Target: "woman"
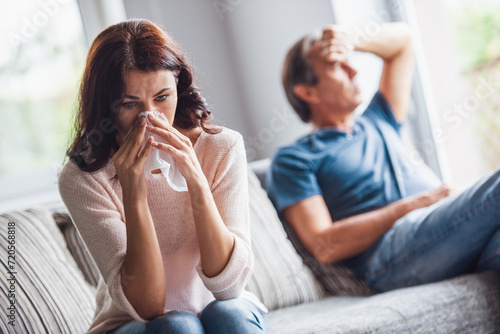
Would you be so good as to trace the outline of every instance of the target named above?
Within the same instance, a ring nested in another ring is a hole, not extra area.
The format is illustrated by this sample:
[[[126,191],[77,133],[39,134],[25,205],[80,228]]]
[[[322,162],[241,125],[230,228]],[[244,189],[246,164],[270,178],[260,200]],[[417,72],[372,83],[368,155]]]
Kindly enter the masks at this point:
[[[67,152],[69,159],[59,176],[59,190],[73,220],[102,275],[97,290],[97,311],[88,333],[262,333],[266,331],[264,308],[256,297],[243,289],[253,270],[253,256],[250,246],[246,162],[242,136],[224,127],[214,127],[208,123],[210,112],[200,92],[192,83],[192,71],[179,46],[169,35],[148,20],[130,20],[111,26],[98,35],[90,48],[80,90],[74,138]],[[160,150],[172,156],[189,189],[183,192],[172,189],[159,168],[145,175],[144,163],[153,150]],[[165,141],[156,141],[153,137],[145,138],[146,130]],[[137,116],[144,111],[154,111],[145,118]]]

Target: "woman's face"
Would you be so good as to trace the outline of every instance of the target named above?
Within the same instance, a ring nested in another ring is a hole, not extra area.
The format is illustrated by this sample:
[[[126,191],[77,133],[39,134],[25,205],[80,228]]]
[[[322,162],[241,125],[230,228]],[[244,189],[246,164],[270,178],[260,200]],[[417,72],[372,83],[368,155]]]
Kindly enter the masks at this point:
[[[169,70],[160,70],[152,72],[146,72],[138,70],[131,70],[126,74],[125,93],[125,98],[119,109],[117,120],[117,128],[118,132],[117,141],[121,144],[124,138],[136,120],[139,113],[146,111],[157,111],[161,113],[166,117],[170,124],[173,124],[177,102],[177,89],[176,80],[173,72]]]

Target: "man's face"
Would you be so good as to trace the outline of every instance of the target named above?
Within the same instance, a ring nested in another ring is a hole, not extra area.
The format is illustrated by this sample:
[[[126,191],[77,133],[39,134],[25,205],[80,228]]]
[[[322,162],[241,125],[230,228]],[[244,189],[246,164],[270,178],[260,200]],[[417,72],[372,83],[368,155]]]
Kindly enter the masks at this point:
[[[317,84],[313,86],[315,92],[317,103],[322,104],[332,110],[344,112],[352,112],[362,101],[361,93],[356,81],[356,76],[357,72],[348,64],[348,57],[347,53],[328,53],[328,46],[324,46],[324,40],[320,39],[313,43],[312,47],[309,54],[309,59],[318,79]]]

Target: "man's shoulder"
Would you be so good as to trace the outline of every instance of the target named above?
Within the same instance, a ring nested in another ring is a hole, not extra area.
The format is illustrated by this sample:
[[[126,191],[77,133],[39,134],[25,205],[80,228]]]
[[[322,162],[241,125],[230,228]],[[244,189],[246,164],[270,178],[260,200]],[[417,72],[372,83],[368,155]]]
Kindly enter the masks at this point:
[[[272,158],[272,162],[276,163],[276,162],[292,160],[308,160],[308,155],[312,152],[307,144],[307,137],[310,135],[307,135],[300,138],[294,142],[290,144],[279,147],[278,149]]]
[[[393,111],[385,97],[379,90],[374,95],[372,99],[367,107],[359,119],[367,121],[371,123],[379,125],[383,123],[388,124],[397,131],[399,131],[402,124],[397,122],[394,115]]]

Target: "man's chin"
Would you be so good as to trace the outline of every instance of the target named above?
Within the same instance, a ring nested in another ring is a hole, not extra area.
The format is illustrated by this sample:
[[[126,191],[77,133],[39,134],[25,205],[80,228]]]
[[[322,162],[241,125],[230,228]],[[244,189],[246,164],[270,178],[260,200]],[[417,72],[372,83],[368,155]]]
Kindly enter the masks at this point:
[[[362,96],[361,98],[361,94],[359,94],[359,95],[354,101],[353,106],[354,104],[354,109],[355,109],[361,105],[363,101]]]

